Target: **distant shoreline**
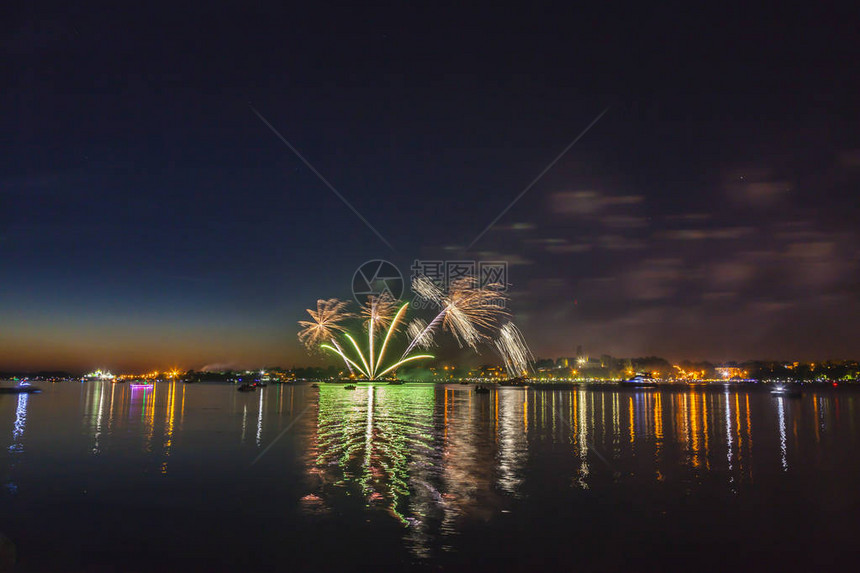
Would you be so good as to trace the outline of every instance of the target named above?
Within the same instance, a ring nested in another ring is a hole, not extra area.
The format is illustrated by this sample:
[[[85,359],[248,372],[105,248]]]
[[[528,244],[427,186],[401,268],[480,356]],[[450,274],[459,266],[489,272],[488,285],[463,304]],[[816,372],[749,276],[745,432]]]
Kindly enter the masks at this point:
[[[466,386],[481,385],[499,389],[518,388],[525,388],[546,390],[583,388],[596,389],[622,389],[643,390],[647,388],[623,384],[619,381],[593,380],[569,381],[531,381],[515,384],[508,384],[502,381],[472,379],[474,380],[423,381],[402,380],[402,385],[409,386],[426,385],[449,386]],[[808,381],[777,379],[768,380],[709,380],[705,381],[657,380],[651,388],[667,389],[718,388],[723,390],[731,388],[751,388],[781,384],[801,384],[806,387],[860,386],[860,380],[842,380]],[[389,386],[390,380],[378,380],[374,381],[343,379],[301,379],[279,383],[269,383],[270,386],[283,386],[321,384],[333,386],[349,384],[360,386]],[[4,378],[0,380],[1,385],[16,385],[23,381],[30,383],[47,385],[52,384],[90,384],[102,382],[122,385],[128,382],[94,381],[83,381],[76,379],[61,380],[15,379]],[[241,383],[221,380],[204,380],[189,382],[166,380],[154,380],[148,382],[236,386]]]

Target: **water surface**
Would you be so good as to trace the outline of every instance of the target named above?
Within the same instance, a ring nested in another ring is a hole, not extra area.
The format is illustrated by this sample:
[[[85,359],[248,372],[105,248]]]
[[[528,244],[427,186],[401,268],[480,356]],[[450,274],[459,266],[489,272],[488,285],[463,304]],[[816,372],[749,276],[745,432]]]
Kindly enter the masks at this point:
[[[45,384],[41,395],[0,395],[0,531],[16,545],[19,571],[286,570],[384,570],[414,568],[433,570],[517,570],[556,569],[635,570],[818,569],[856,561],[855,541],[860,507],[859,392],[854,389],[822,387],[806,391],[802,399],[778,398],[756,387],[690,387],[641,390],[584,387],[559,390],[504,388],[477,395],[469,385],[360,386],[352,392],[337,385],[284,385],[243,394],[230,385],[161,383],[148,388],[101,382]]]

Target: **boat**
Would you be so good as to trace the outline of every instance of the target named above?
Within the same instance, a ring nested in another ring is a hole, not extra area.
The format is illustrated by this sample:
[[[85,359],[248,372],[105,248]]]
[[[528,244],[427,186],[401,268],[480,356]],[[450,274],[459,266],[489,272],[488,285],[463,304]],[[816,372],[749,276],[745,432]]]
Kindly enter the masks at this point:
[[[356,386],[351,384],[349,385],[344,386],[344,389],[349,390],[355,390],[356,388]]]
[[[467,385],[470,383],[467,381],[460,381],[459,384],[462,385]]]
[[[267,383],[263,382],[257,382],[253,384],[256,387],[266,387],[267,385]]]
[[[802,390],[800,386],[796,385],[784,385],[780,384],[775,386],[771,391],[771,394],[778,397],[797,398],[802,398]]]
[[[254,385],[247,383],[243,383],[238,387],[237,391],[242,392],[253,392],[256,390],[255,389]]]
[[[134,381],[129,385],[133,390],[137,390],[144,389],[144,390],[151,389],[155,386],[153,383],[138,381]]]
[[[499,386],[508,386],[523,387],[528,386],[527,379],[523,377],[516,377],[503,380],[499,381]]]
[[[312,388],[319,388],[319,384],[317,383],[313,383],[309,386]]]
[[[94,372],[86,374],[81,378],[81,382],[113,381],[117,377],[108,371],[103,371],[99,369]]]
[[[628,380],[621,381],[620,385],[624,386],[635,387],[655,387],[658,385],[657,381],[653,378],[649,376],[639,374]]]
[[[490,389],[488,387],[481,385],[480,385],[475,388],[474,392],[477,393],[482,394],[489,393]]]

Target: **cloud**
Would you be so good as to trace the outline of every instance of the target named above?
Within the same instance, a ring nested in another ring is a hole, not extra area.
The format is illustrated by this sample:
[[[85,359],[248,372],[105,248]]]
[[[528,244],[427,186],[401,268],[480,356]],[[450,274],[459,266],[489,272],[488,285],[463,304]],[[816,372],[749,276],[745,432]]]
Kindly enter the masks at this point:
[[[506,225],[498,224],[492,227],[492,231],[497,232],[520,232],[532,230],[536,228],[536,224],[529,222],[516,222]]]
[[[647,219],[643,217],[637,217],[626,215],[613,215],[600,218],[600,222],[607,227],[619,229],[635,229],[647,226]]]
[[[753,265],[744,262],[734,261],[725,261],[711,265],[707,274],[710,283],[718,287],[723,290],[725,295],[725,289],[738,289],[752,279],[755,273],[755,269]]]
[[[838,155],[837,160],[840,166],[853,169],[860,168],[860,149],[848,149],[841,151]]]
[[[644,202],[644,197],[640,195],[611,196],[592,190],[583,190],[579,191],[567,191],[553,193],[550,197],[550,203],[552,211],[557,214],[578,217],[596,214],[607,207],[616,206],[626,206],[638,204]]]
[[[647,245],[645,242],[639,239],[626,237],[619,235],[612,234],[608,235],[604,235],[599,238],[600,246],[607,250],[623,251],[624,250],[638,250],[645,249]]]
[[[567,243],[561,244],[547,245],[546,250],[547,252],[555,254],[580,253],[588,252],[592,250],[592,245],[588,243]]]
[[[694,221],[704,221],[709,220],[714,216],[709,213],[684,213],[686,214],[668,215],[665,220],[672,221],[685,221],[689,222]]]
[[[751,311],[755,313],[764,313],[768,314],[783,311],[794,306],[792,302],[778,301],[753,301],[748,306]]]
[[[509,266],[530,265],[534,263],[518,254],[505,254],[493,251],[481,251],[476,254],[476,259],[480,261],[505,261]]]
[[[834,243],[826,241],[818,241],[814,242],[806,242],[794,243],[789,245],[786,254],[789,257],[804,259],[821,259],[830,256],[834,251]]]
[[[760,167],[758,168],[737,168],[728,172],[725,177],[725,186],[727,194],[736,202],[750,207],[761,208],[772,207],[784,201],[787,195],[793,188],[791,182],[783,178],[775,177],[771,169]]]
[[[216,363],[208,364],[200,368],[201,371],[206,372],[217,372],[230,370],[234,370],[239,368],[238,364],[234,362],[229,362],[225,363]]]
[[[530,292],[523,302],[537,324],[542,324],[549,333],[560,327],[564,335],[547,336],[544,345],[561,347],[580,342],[599,352],[656,353],[731,357],[780,355],[793,352],[818,352],[824,347],[808,330],[834,325],[856,335],[856,327],[843,326],[838,316],[857,316],[860,311],[860,253],[856,229],[845,227],[853,211],[817,202],[812,210],[793,192],[791,179],[776,169],[745,169],[716,184],[715,189],[730,192],[731,203],[714,197],[669,208],[679,213],[659,213],[650,220],[641,195],[611,195],[590,189],[555,193],[548,198],[554,213],[564,217],[540,222],[541,237],[531,236],[522,240],[537,263],[528,269],[533,278],[564,275],[571,283],[559,291]],[[782,347],[803,340],[808,347]],[[568,255],[564,268],[557,265],[558,257]],[[853,165],[853,155],[842,158],[845,164]],[[796,332],[803,324],[807,334]],[[769,209],[765,217],[759,207]],[[556,298],[559,305],[546,304]],[[546,326],[557,319],[558,326]]]
[[[675,258],[667,258],[663,259],[649,259],[642,262],[640,266],[627,274],[626,283],[627,296],[634,299],[651,301],[670,298],[675,294],[680,277],[681,279],[682,260]]]
[[[602,207],[602,202],[600,193],[593,191],[574,191],[572,192],[560,192],[554,193],[551,197],[551,203],[553,212],[563,215],[570,215],[577,216],[588,215],[598,212]]]
[[[702,294],[702,299],[707,302],[722,302],[735,300],[738,297],[738,293],[734,291],[714,291],[710,292],[706,292]]]
[[[533,239],[526,242],[530,244],[541,246],[546,252],[554,254],[575,253],[581,253],[591,251],[594,246],[588,242],[582,242],[572,243],[564,238],[554,237],[552,238]]]
[[[555,277],[549,278],[532,279],[528,284],[529,291],[534,294],[544,294],[552,292],[556,293],[568,291],[570,287],[568,279]]]
[[[671,240],[690,241],[694,241],[710,239],[721,240],[730,240],[737,239],[748,236],[754,232],[753,227],[732,227],[728,228],[704,229],[687,229],[668,231],[662,234],[663,237]]]
[[[622,196],[606,196],[603,201],[605,205],[635,205],[644,202],[644,196],[640,195],[626,195]]]

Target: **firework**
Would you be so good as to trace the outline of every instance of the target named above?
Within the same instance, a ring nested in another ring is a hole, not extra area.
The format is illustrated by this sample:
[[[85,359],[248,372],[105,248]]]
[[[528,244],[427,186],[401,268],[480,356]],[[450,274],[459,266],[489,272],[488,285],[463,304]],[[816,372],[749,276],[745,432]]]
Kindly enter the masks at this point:
[[[528,372],[530,365],[534,358],[526,343],[521,331],[511,322],[507,322],[499,331],[499,337],[493,342],[505,363],[506,369],[510,377],[525,376]]]
[[[386,292],[378,296],[370,295],[361,309],[361,314],[365,319],[364,325],[368,333],[369,349],[369,367],[375,363],[375,344],[376,334],[378,330],[382,330],[390,325],[394,328],[397,326],[392,321],[396,315],[397,307],[396,301]]]
[[[385,352],[391,337],[392,333],[396,331],[398,325],[406,311],[408,304],[403,304],[391,318],[381,347],[378,356],[374,356],[374,331],[376,327],[375,323],[376,319],[375,314],[371,312],[367,332],[368,332],[369,352],[365,355],[354,338],[348,333],[343,333],[357,354],[358,361],[351,359],[336,343],[333,347],[324,343],[321,348],[331,351],[339,355],[349,365],[370,380],[378,379],[403,364],[417,359],[434,358],[430,355],[415,355],[403,357],[398,361],[388,366],[384,366],[383,361]]]
[[[310,350],[317,347],[320,343],[330,340],[335,347],[340,348],[334,337],[336,332],[345,332],[342,322],[354,317],[352,313],[347,311],[348,302],[333,298],[326,300],[317,300],[317,311],[307,309],[308,314],[312,317],[312,321],[298,321],[302,328],[298,334],[299,340]],[[352,375],[353,370],[349,362],[344,362]]]
[[[347,311],[347,303],[336,299],[318,300],[317,311],[307,310],[313,320],[300,322],[299,339],[309,348],[318,346],[341,357],[351,373],[357,373],[370,380],[376,380],[409,361],[433,357],[427,354],[414,355],[410,354],[416,347],[425,349],[434,345],[437,332],[441,329],[450,333],[461,348],[465,346],[476,350],[479,343],[492,339],[511,377],[526,374],[533,358],[520,331],[510,321],[498,329],[498,324],[507,314],[503,304],[508,298],[499,284],[481,287],[475,277],[469,276],[451,282],[446,292],[425,276],[413,280],[413,289],[418,297],[439,306],[439,311],[429,323],[419,318],[414,319],[404,327],[410,342],[398,361],[385,365],[385,355],[392,337],[403,325],[408,303],[401,306],[388,295],[370,296],[357,315]],[[355,337],[343,327],[342,322],[355,317],[362,317],[367,340],[366,353],[361,347]],[[342,335],[345,340],[338,344],[337,335]],[[498,332],[496,339],[490,336],[493,330]]]
[[[413,281],[413,288],[419,296],[437,303],[442,308],[437,315],[412,341],[404,354],[408,354],[413,348],[429,338],[436,327],[440,326],[452,334],[460,347],[467,346],[477,350],[477,344],[488,338],[486,332],[494,329],[499,319],[507,314],[502,305],[507,296],[499,289],[499,285],[487,285],[481,289],[475,277],[470,276],[453,281],[450,285],[447,293],[443,293],[438,287],[425,277],[419,277]]]
[[[415,278],[412,283],[412,289],[418,297],[427,301],[435,303],[437,306],[441,306],[444,298],[444,292],[432,281],[427,277],[422,275]]]
[[[444,301],[447,311],[442,325],[456,335],[459,334],[467,340],[471,339],[475,341],[485,337],[481,331],[491,330],[495,327],[499,319],[506,314],[503,303],[507,298],[505,294],[498,289],[499,285],[492,284],[480,287],[475,277],[467,277],[454,280]]]
[[[378,296],[373,295],[369,296],[366,302],[362,306],[361,311],[361,315],[365,320],[365,327],[369,329],[372,325],[374,330],[379,330],[388,327],[398,309],[397,302],[388,293],[384,293]]]
[[[309,349],[317,348],[322,342],[331,341],[336,332],[346,332],[341,323],[355,316],[346,310],[349,303],[333,298],[326,300],[317,300],[317,311],[307,309],[308,314],[312,317],[312,321],[299,321],[298,325],[302,327],[298,334],[299,340]]]
[[[420,318],[414,318],[406,328],[407,337],[414,342],[413,346],[426,349],[434,345],[435,341],[435,335],[431,328],[429,331],[427,322]]]

